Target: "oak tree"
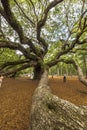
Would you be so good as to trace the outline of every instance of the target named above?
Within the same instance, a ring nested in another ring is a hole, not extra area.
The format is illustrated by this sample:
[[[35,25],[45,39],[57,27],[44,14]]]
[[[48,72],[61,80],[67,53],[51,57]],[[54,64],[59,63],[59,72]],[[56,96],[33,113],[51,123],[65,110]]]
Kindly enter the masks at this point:
[[[0,67],[0,73],[3,75],[8,75],[13,74],[21,70],[25,69],[29,67],[34,67],[34,78],[41,78],[39,85],[34,93],[32,104],[30,126],[30,130],[59,130],[63,129],[68,130],[87,130],[87,107],[80,107],[76,106],[53,95],[48,84],[48,72],[49,68],[55,65],[59,62],[72,63],[75,67],[78,72],[79,76],[81,80],[83,79],[81,70],[76,62],[70,59],[65,59],[64,56],[69,57],[75,49],[79,50],[79,46],[83,47],[83,44],[87,44],[87,10],[86,8],[87,4],[86,0],[43,0],[12,0],[14,1],[8,0],[0,0],[0,48],[8,48],[12,50],[19,51],[23,57],[22,59],[20,58],[14,61],[4,62]],[[9,71],[4,71],[5,67],[9,68]],[[11,68],[14,67],[14,69]]]

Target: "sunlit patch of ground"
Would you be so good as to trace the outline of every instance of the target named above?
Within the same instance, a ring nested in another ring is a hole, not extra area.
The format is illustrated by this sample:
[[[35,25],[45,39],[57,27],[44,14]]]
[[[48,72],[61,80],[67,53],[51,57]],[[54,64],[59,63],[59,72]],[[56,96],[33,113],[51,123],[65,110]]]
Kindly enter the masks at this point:
[[[29,122],[30,109],[31,105],[32,97],[34,91],[38,84],[38,81],[30,80],[28,79],[30,78],[18,78],[16,79],[8,78],[3,80],[2,88],[0,88],[0,130],[28,130]],[[50,76],[49,80],[49,84],[51,87],[53,91],[53,93],[61,98],[65,99],[75,104],[80,105],[87,105],[87,88],[78,81],[77,77],[67,77],[67,81],[65,84],[62,79],[64,77],[57,77],[51,78]]]

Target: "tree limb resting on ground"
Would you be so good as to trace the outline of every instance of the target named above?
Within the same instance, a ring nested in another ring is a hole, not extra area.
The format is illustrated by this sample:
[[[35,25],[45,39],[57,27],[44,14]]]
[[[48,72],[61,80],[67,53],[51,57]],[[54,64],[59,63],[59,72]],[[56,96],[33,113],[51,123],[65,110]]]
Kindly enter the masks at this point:
[[[61,130],[87,130],[87,106],[84,106],[80,107],[75,105],[56,96],[52,94],[52,92],[49,86],[48,87],[48,82],[47,71],[45,71],[41,79],[40,83],[36,89],[33,96],[32,105],[30,121],[30,126],[29,130]]]

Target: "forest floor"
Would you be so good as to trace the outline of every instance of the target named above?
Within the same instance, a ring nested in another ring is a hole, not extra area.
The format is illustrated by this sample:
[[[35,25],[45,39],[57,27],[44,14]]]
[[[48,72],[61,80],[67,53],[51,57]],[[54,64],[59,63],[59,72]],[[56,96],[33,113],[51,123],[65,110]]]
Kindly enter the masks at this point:
[[[0,89],[0,130],[28,130],[29,125],[30,107],[31,109],[32,96],[34,91],[38,84],[38,81],[30,80],[28,79],[30,78],[15,78],[17,79],[9,78],[5,78],[3,81],[2,87]],[[49,78],[49,85],[50,85],[52,89],[54,94],[61,98],[69,101],[77,105],[87,105],[87,88],[79,82],[77,78],[75,77],[68,77],[66,83],[63,83],[62,77],[56,77],[52,78]]]

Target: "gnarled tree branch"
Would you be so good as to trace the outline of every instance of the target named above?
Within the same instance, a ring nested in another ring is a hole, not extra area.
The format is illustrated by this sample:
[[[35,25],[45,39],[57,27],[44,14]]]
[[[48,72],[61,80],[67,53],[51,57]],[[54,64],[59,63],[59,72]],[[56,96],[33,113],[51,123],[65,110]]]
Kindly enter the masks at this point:
[[[28,59],[23,59],[25,60],[20,60],[16,61],[8,62],[5,63],[0,66],[0,71],[9,66],[11,66],[20,65],[25,63],[29,63],[31,61]]]
[[[7,72],[5,72],[1,71],[0,74],[6,76],[14,74],[19,72],[20,71],[29,67],[33,67],[38,63],[34,61],[32,63],[32,61],[29,63],[25,63],[23,64],[19,67],[15,69],[11,70],[10,70]]]
[[[18,50],[22,52],[26,58],[31,59],[32,61],[32,59],[36,60],[37,58],[37,56],[30,53],[30,51],[27,51],[27,49],[23,47],[20,43],[13,42],[4,40],[0,40],[0,47],[3,48],[8,48],[14,50]]]

